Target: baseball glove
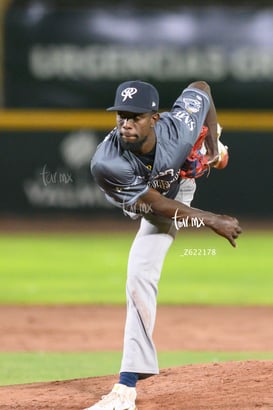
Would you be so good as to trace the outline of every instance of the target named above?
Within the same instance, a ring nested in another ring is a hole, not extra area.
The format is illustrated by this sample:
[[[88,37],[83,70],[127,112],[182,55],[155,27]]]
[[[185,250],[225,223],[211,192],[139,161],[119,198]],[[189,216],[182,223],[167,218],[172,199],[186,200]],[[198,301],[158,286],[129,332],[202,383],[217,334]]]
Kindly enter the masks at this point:
[[[200,134],[190,153],[182,167],[180,174],[182,178],[199,178],[205,174],[209,174],[210,169],[210,165],[208,163],[208,159],[204,151],[204,141],[206,137],[208,130],[207,126],[203,126]],[[218,139],[217,143],[218,145],[219,159],[216,164],[213,165],[214,168],[221,169],[225,168],[227,166],[229,158],[228,147],[222,144],[220,140],[222,129],[218,123]]]
[[[180,172],[181,177],[186,178],[198,178],[205,174],[209,171],[209,167],[207,159],[205,155],[201,151],[202,145],[209,129],[205,126],[203,126],[200,134],[190,153],[185,162]]]

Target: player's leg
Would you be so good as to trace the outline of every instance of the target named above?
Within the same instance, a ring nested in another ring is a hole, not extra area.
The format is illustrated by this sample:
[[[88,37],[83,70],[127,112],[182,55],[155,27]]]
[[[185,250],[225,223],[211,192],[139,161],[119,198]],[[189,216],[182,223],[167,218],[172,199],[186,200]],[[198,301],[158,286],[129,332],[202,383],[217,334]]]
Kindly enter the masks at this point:
[[[113,408],[135,410],[136,390],[134,386],[139,376],[144,377],[158,373],[157,353],[152,338],[156,315],[156,304],[158,285],[164,259],[177,231],[172,220],[151,215],[142,218],[140,227],[131,248],[129,256],[126,288],[127,304],[127,313],[124,337],[124,345],[119,384],[115,385],[112,391],[96,404],[87,409],[96,410]],[[195,189],[195,182],[187,179],[182,181],[179,192],[176,199],[190,206]],[[123,375],[129,378],[130,383],[124,382]]]
[[[127,282],[126,288],[127,304],[127,314],[124,339],[124,348],[121,368],[121,372],[131,372],[139,374],[139,378],[158,373],[158,367],[156,350],[152,338],[156,316],[156,304],[158,288],[158,283],[160,278],[163,262],[177,232],[173,221],[152,215],[148,215],[142,218],[141,224],[130,251],[128,263]],[[176,199],[190,206],[194,194],[196,185],[194,180],[188,179],[182,181],[179,192]]]
[[[124,340],[124,347],[121,368],[121,372],[133,372],[142,376],[156,374],[158,373],[158,368],[156,351],[152,339],[156,313],[156,303],[158,284],[165,256],[173,240],[173,236],[169,233],[172,228],[172,222],[168,220],[158,220],[158,218],[142,218],[140,228],[132,245],[129,256],[128,265],[126,290],[127,302],[127,313]]]

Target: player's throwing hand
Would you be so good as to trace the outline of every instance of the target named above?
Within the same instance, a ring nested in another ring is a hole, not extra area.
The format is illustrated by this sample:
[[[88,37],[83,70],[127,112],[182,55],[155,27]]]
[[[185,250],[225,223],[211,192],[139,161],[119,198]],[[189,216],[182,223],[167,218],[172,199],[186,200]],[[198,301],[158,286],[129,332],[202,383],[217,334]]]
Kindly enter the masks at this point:
[[[237,245],[235,241],[242,232],[242,230],[237,219],[236,218],[225,215],[216,215],[215,220],[210,227],[214,230],[217,234],[222,236],[229,240],[229,241],[233,247],[236,247]]]

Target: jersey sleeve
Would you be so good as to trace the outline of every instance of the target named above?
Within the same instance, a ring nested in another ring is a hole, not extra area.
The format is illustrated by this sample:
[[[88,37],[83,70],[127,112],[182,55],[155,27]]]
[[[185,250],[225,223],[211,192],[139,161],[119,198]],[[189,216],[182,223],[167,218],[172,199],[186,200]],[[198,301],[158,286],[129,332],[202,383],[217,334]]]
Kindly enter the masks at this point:
[[[178,98],[175,102],[172,108],[171,113],[174,119],[183,123],[184,133],[188,128],[189,134],[192,138],[196,138],[194,141],[190,141],[194,144],[199,134],[203,125],[208,111],[210,106],[210,102],[209,98],[207,94],[201,90],[196,88],[186,88]]]
[[[127,160],[122,160],[120,157],[111,159],[107,161],[98,161],[95,156],[91,162],[91,172],[99,187],[104,191],[107,200],[116,206],[123,207],[134,204],[140,196],[147,192],[149,188],[144,178],[134,174],[133,170]]]

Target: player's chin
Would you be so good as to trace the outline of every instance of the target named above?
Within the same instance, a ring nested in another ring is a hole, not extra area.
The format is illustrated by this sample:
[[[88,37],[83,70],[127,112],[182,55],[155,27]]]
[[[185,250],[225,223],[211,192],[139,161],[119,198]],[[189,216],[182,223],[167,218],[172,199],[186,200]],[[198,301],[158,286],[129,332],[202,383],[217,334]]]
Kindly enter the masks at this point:
[[[136,142],[138,139],[139,138],[135,135],[123,135],[125,134],[121,135],[122,140],[125,142]]]
[[[134,153],[139,153],[142,146],[143,143],[136,137],[134,139],[130,137],[130,140],[129,137],[125,137],[125,139],[122,135],[120,139],[120,144],[121,146],[124,150],[128,150]]]

